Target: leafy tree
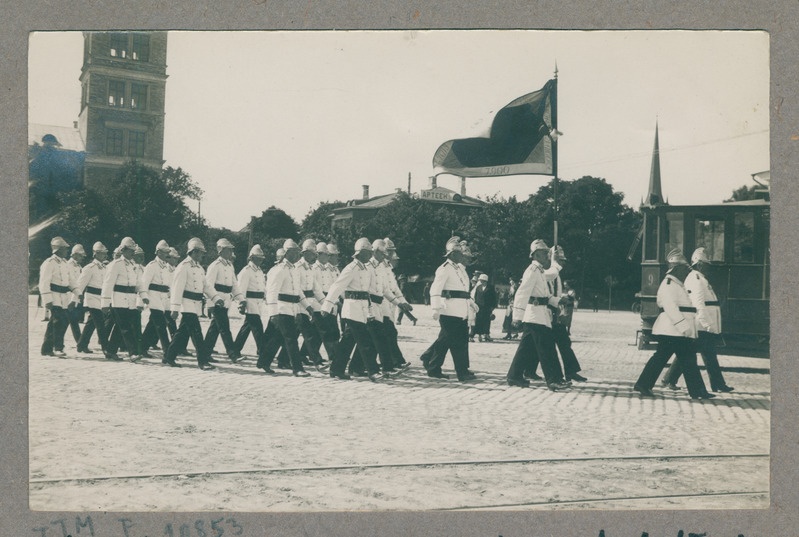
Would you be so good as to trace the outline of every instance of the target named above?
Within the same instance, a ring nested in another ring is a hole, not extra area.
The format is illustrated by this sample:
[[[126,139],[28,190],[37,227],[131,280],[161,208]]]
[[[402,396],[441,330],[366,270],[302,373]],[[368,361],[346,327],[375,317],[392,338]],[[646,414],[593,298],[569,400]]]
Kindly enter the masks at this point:
[[[758,196],[754,193],[759,185],[753,185],[749,186],[743,185],[733,191],[730,198],[723,200],[726,202],[730,202],[743,201],[757,199]]]
[[[331,202],[320,202],[317,207],[313,209],[306,215],[301,224],[300,228],[302,238],[312,238],[322,241],[329,241],[331,236],[331,226],[330,215],[334,209],[345,206],[344,202],[337,201]]]

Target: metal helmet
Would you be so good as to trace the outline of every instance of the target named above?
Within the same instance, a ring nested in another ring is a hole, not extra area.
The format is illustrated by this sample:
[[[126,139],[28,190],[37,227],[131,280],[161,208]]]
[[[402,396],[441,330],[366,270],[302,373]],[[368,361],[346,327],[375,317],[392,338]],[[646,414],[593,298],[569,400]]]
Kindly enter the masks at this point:
[[[372,246],[368,239],[363,237],[357,240],[354,246],[355,253],[365,250],[372,251]]]
[[[157,244],[155,249],[155,253],[166,251],[167,253],[170,249],[170,248],[168,244],[165,240],[161,239]]]
[[[316,246],[316,252],[319,254],[325,254],[329,253],[328,246],[325,242],[318,242]]]
[[[384,241],[386,250],[396,250],[395,245],[393,242],[390,238],[387,237],[382,240]]]
[[[331,243],[327,245],[327,250],[330,255],[337,255],[340,253],[335,243]]]
[[[377,239],[371,244],[372,250],[379,250],[385,253],[386,251],[386,245],[383,239]]]
[[[135,245],[137,246],[134,249],[134,254],[137,255],[144,255],[144,251],[139,245]]]
[[[94,243],[93,248],[92,247],[93,252],[108,252],[107,248],[102,242],[98,241]]]
[[[536,239],[531,243],[530,248],[530,255],[532,256],[536,251],[543,250],[549,250],[549,248],[544,240],[540,239]]]
[[[460,238],[456,236],[452,236],[447,242],[445,246],[445,256],[449,255],[454,252],[463,250],[461,243]]]
[[[52,238],[50,242],[51,248],[53,252],[61,248],[67,248],[70,246],[62,237],[58,236],[53,238]]]
[[[249,253],[249,257],[257,256],[260,257],[266,257],[262,248],[259,244],[255,244],[251,249]]]
[[[137,246],[134,240],[130,237],[124,237],[120,243],[120,249],[124,248],[128,248],[134,250],[135,250]]]
[[[711,263],[705,247],[698,247],[693,253],[691,259],[691,265],[695,265],[700,262]]]
[[[220,238],[216,243],[216,247],[218,252],[226,248],[234,248],[234,246],[228,239],[224,238]]]
[[[203,252],[207,252],[203,243],[200,239],[195,237],[189,240],[187,248],[187,253],[190,253],[195,250],[199,250]]]
[[[170,257],[177,259],[181,258],[180,257],[180,255],[176,248],[172,247],[169,248],[169,253]]]
[[[316,243],[312,238],[311,240],[310,238],[303,241],[301,250],[303,251],[301,252],[312,251],[316,252]]]
[[[689,264],[683,253],[681,249],[677,248],[672,249],[667,255],[667,263],[672,264],[670,265]]]
[[[279,248],[276,252],[276,261],[280,261],[284,258],[285,254],[286,253],[284,248]]]
[[[283,247],[283,250],[287,251],[291,249],[299,249],[299,247],[296,242],[291,239],[286,239],[283,244],[282,249]]]
[[[71,251],[71,255],[75,255],[77,254],[85,256],[86,254],[85,250],[81,244],[77,244],[73,246]]]

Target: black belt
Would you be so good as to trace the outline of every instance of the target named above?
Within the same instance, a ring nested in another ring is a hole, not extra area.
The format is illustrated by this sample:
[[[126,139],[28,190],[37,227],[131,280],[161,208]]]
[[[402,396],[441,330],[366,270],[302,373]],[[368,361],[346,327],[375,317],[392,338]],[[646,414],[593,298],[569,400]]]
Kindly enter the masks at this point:
[[[113,290],[115,292],[131,294],[135,294],[136,292],[136,286],[114,285]]]
[[[372,302],[376,304],[381,304],[383,301],[383,297],[378,295],[370,294],[369,295],[369,296]]]
[[[313,290],[304,290],[303,293],[306,298],[310,298],[314,297],[314,293]]]
[[[680,306],[678,311],[685,312],[696,313],[697,311],[695,307]],[[659,308],[660,313],[665,311],[663,308]]]
[[[720,306],[720,302],[718,301],[706,301],[705,304],[707,306]]]
[[[218,283],[214,285],[215,290],[220,292],[227,293],[231,293],[234,287],[230,286],[221,284],[219,284]]]
[[[95,287],[89,286],[88,285],[85,289],[85,293],[96,295],[101,295],[101,289]]]
[[[247,291],[246,294],[246,298],[261,299],[265,298],[264,297],[264,292],[260,291]]]
[[[52,283],[51,282],[50,287],[51,292],[68,293],[70,290],[68,286],[64,286]]]
[[[346,299],[359,300],[368,300],[370,296],[368,292],[364,291],[350,291],[346,291],[344,296]]]
[[[531,296],[528,300],[528,304],[532,305],[541,306],[545,306],[549,305],[549,301],[548,297],[539,297]]]
[[[281,301],[291,303],[299,303],[300,301],[300,297],[296,295],[284,294],[280,293],[279,295],[278,293],[278,300]]]
[[[203,294],[201,293],[184,290],[183,293],[183,298],[186,298],[191,300],[200,301],[203,299]]]
[[[443,298],[454,299],[467,299],[471,298],[471,297],[468,291],[452,290],[444,290],[440,293]]]
[[[169,286],[160,284],[150,283],[148,289],[151,290],[157,291],[159,292],[168,293],[170,290]]]

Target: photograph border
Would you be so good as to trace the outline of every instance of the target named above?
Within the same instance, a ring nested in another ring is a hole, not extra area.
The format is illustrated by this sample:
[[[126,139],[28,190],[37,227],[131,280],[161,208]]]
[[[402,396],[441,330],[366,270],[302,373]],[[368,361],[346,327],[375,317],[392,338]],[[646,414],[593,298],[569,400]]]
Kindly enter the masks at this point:
[[[633,8],[630,3],[569,1],[534,5],[507,2],[470,6],[456,2],[438,2],[432,6],[381,1],[358,6],[348,2],[299,3],[288,1],[257,0],[214,3],[203,0],[180,0],[176,2],[139,1],[118,7],[83,0],[57,5],[36,0],[24,3],[13,0],[6,2],[0,35],[0,71],[4,98],[0,99],[0,153],[5,157],[0,172],[0,237],[5,255],[0,258],[4,320],[0,325],[4,372],[0,388],[3,463],[0,467],[0,481],[5,485],[0,504],[0,535],[161,537],[167,524],[177,527],[222,518],[235,521],[227,529],[240,536],[343,535],[405,536],[410,535],[592,536],[666,536],[691,535],[722,536],[795,535],[799,524],[795,461],[799,459],[799,435],[795,415],[799,369],[792,367],[796,353],[790,338],[799,331],[796,291],[799,287],[794,232],[799,227],[799,189],[793,187],[789,170],[799,170],[799,112],[795,103],[799,94],[799,29],[791,22],[799,19],[797,2],[734,1],[718,6],[697,7],[689,2],[649,3]],[[773,190],[771,216],[771,286],[781,290],[771,305],[771,456],[770,508],[765,510],[703,510],[450,512],[389,511],[382,512],[249,513],[213,512],[146,513],[84,512],[31,512],[28,506],[28,382],[27,271],[19,270],[27,254],[27,180],[27,81],[29,32],[120,29],[165,30],[291,30],[478,29],[636,30],[690,29],[766,30],[770,36],[770,153]]]

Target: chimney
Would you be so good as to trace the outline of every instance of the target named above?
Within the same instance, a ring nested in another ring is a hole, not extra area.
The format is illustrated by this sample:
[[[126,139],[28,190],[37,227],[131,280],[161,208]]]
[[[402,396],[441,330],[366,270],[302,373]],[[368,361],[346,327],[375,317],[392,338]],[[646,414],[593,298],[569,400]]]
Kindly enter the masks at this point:
[[[429,187],[430,189],[434,189],[437,188],[437,178],[436,176],[433,176],[429,177]]]
[[[363,200],[368,200],[369,198],[369,185],[362,185],[363,191]]]
[[[461,177],[461,193],[460,191],[461,196],[466,196],[466,179],[465,177]]]

